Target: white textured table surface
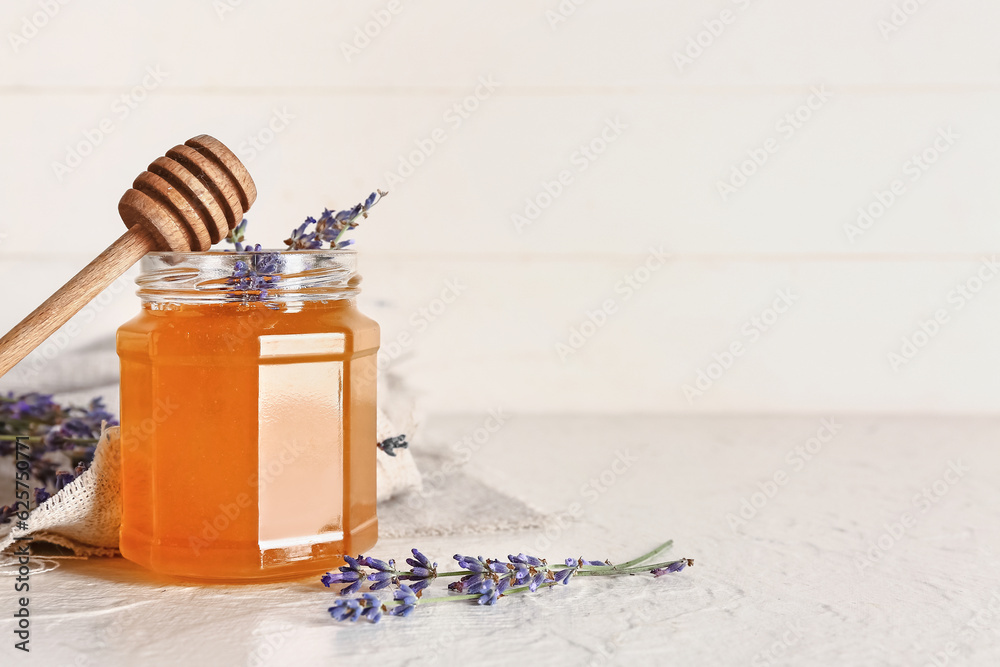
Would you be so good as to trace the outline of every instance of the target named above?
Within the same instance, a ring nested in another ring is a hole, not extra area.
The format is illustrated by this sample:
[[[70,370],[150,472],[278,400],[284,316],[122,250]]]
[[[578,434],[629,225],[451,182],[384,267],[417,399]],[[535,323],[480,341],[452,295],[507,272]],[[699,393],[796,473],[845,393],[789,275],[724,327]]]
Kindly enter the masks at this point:
[[[538,532],[441,537],[414,542],[382,541],[372,555],[398,558],[415,545],[443,564],[455,551],[488,557],[531,551],[554,560],[570,555],[626,561],[664,538],[675,538],[674,556],[695,558],[696,566],[676,576],[574,579],[570,585],[535,595],[507,598],[491,609],[452,602],[420,608],[408,619],[386,618],[381,624],[336,625],[325,612],[333,596],[313,579],[273,585],[200,587],[157,580],[126,561],[70,561],[31,580],[31,655],[13,650],[13,579],[0,579],[0,664],[11,665],[589,664],[766,665],[1000,665],[1000,452],[1000,418],[835,417],[831,418],[728,417],[548,418],[514,416],[471,456],[468,471],[554,515],[548,537]],[[487,415],[435,418],[428,423],[427,439],[449,445],[476,431]]]

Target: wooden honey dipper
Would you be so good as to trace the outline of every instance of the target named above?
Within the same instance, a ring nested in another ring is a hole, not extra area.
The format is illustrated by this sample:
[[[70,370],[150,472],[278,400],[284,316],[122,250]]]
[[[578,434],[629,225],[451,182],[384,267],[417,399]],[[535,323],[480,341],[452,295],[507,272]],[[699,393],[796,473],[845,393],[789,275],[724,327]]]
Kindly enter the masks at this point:
[[[245,166],[224,144],[209,135],[199,135],[180,145],[176,146],[150,164],[147,171],[142,172],[119,202],[119,213],[128,229],[122,236],[0,339],[0,377],[6,373],[148,252],[156,250],[169,251],[203,251],[226,236],[242,219],[256,199],[256,187]]]

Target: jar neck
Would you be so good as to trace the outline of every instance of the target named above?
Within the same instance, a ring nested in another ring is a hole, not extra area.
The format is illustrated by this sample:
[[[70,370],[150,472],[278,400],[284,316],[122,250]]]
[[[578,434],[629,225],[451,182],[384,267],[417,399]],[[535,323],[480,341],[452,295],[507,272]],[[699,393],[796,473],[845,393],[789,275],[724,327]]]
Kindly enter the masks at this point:
[[[312,301],[353,300],[360,292],[361,277],[356,270],[357,260],[355,251],[342,250],[247,251],[225,251],[195,252],[155,252],[147,254],[140,263],[141,272],[136,281],[139,288],[137,292],[144,304],[201,304],[247,302],[286,304]]]

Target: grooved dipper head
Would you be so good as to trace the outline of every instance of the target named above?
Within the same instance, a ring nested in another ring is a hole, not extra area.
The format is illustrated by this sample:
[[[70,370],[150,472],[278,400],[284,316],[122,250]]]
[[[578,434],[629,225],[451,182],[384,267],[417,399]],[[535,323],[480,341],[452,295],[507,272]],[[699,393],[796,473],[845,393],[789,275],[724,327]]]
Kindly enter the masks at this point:
[[[140,174],[119,202],[119,213],[128,228],[140,223],[156,240],[158,249],[173,251],[201,251],[220,241],[240,222],[256,199],[256,187],[247,170],[234,153],[218,140],[208,135],[199,135],[180,145],[176,146],[150,164],[147,171]]]

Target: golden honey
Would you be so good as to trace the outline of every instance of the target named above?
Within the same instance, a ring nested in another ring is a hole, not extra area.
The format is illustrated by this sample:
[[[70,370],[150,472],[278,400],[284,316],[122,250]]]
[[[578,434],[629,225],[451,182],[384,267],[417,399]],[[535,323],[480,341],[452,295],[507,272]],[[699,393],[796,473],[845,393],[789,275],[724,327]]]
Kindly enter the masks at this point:
[[[297,251],[280,253],[280,272],[268,264],[265,293],[232,283],[234,264],[266,253],[152,253],[144,259],[139,284],[143,311],[118,330],[117,347],[121,363],[122,484],[123,508],[120,546],[123,556],[158,573],[223,581],[280,579],[322,572],[342,563],[342,554],[366,552],[377,540],[375,472],[376,436],[376,354],[379,343],[379,325],[359,312],[354,301],[359,289],[353,251]]]

